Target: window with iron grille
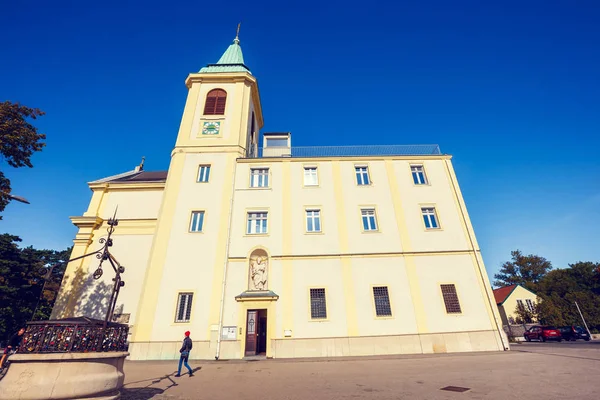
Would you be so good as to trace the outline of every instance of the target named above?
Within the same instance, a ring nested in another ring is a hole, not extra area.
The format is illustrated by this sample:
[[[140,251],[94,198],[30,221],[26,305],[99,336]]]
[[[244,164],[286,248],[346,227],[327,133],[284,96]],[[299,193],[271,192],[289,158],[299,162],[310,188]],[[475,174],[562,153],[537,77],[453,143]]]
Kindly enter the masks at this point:
[[[447,313],[462,313],[461,308],[457,294],[456,289],[454,284],[443,284],[440,285]]]
[[[387,316],[392,316],[392,314],[389,297],[388,288],[384,286],[382,287],[373,287],[373,291],[375,306],[376,314],[378,317]]]
[[[207,182],[209,181],[210,171],[210,165],[201,165],[199,168],[198,179],[197,177],[197,182]]]
[[[427,184],[427,181],[423,166],[421,165],[414,165],[412,166],[411,167],[412,176],[413,178],[414,184],[419,185],[423,185]]]
[[[251,169],[251,176],[250,187],[269,187],[269,169],[267,168],[256,169]]]
[[[204,110],[204,115],[224,115],[226,100],[227,95],[225,91],[221,89],[212,89],[207,95]]]
[[[317,186],[318,184],[318,178],[317,167],[305,167],[304,170],[304,185],[307,186]]]
[[[204,211],[194,211],[191,216],[189,232],[202,232],[204,216]]]
[[[184,322],[189,322],[190,320],[192,304],[193,293],[179,293],[176,314],[175,322],[179,323]]]
[[[366,231],[375,231],[378,229],[377,226],[377,221],[375,211],[375,209],[361,209],[361,214],[363,226],[363,230]]]
[[[311,319],[326,319],[327,317],[326,303],[325,288],[318,288],[316,289],[310,289],[311,311]]]
[[[321,232],[320,211],[321,210],[316,209],[308,210],[307,208],[306,213],[306,228],[307,232]]]
[[[268,212],[249,212],[247,215],[247,234],[267,234],[267,224]]]
[[[355,168],[357,183],[357,185],[369,185],[370,183],[369,175],[367,166],[356,166]]]
[[[426,229],[438,229],[439,225],[435,208],[431,207],[424,207],[426,208],[422,208],[422,214]]]

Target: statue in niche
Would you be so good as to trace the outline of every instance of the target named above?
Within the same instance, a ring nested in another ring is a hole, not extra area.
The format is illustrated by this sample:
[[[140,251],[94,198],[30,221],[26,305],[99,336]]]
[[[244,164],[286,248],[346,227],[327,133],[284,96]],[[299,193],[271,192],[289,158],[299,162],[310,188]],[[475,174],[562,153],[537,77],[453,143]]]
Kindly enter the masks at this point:
[[[267,254],[263,251],[257,251],[251,255],[250,259],[249,278],[249,290],[267,290],[267,281],[268,259]]]

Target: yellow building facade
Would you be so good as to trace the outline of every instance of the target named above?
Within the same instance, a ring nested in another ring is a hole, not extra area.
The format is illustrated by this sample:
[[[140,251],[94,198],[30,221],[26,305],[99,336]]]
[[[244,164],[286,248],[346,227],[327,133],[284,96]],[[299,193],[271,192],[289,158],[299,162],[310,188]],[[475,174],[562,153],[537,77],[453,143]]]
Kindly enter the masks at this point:
[[[523,307],[524,310],[533,313],[538,302],[537,295],[531,291],[518,284],[514,284],[493,290],[495,298],[503,325],[522,323],[517,313],[517,306]],[[534,317],[532,322],[537,322]]]
[[[261,133],[263,118],[257,80],[245,65],[237,37],[218,62],[187,76],[188,95],[168,172],[147,172],[141,166],[131,171],[89,183],[93,195],[86,213],[70,219],[79,229],[72,254],[73,258],[96,249],[116,208],[118,220],[111,251],[126,268],[115,319],[130,324],[130,359],[176,359],[184,331],[189,330],[194,341],[193,359],[235,359],[254,356],[279,358],[508,350],[484,264],[449,155],[442,154],[437,146],[293,147],[290,133]],[[105,313],[111,274],[96,282],[90,278],[98,260],[86,259],[69,264],[53,313],[54,318],[83,315],[99,318]]]

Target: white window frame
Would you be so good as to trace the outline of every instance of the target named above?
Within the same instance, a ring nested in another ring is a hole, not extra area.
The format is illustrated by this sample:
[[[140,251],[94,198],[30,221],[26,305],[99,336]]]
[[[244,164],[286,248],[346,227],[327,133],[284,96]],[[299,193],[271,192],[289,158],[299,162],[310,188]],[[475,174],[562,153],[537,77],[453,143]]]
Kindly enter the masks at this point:
[[[304,174],[303,176],[304,186],[318,186],[319,184],[318,173],[318,168],[315,166],[308,166],[304,167]]]
[[[193,211],[192,210],[190,219],[189,232],[194,233],[198,233],[203,231],[203,226],[205,215],[205,211],[201,210],[196,210],[198,211]]]
[[[530,299],[526,299],[525,302],[526,302],[526,306],[530,313],[534,311],[534,302]]]
[[[423,165],[411,165],[411,172],[413,180],[414,185],[428,185],[428,180]]]
[[[250,168],[250,188],[269,188],[269,178],[270,172],[269,168]]]
[[[421,209],[422,217],[424,225],[427,230],[431,230],[440,229],[440,224],[436,208],[433,206],[422,206]],[[428,221],[430,226],[428,228],[426,220]]]
[[[306,222],[306,232],[311,233],[318,233],[322,232],[321,210],[314,208],[309,208],[305,210]],[[316,228],[318,223],[318,229]]]
[[[366,186],[371,185],[371,181],[369,171],[369,169],[367,165],[355,165],[355,170],[356,182],[358,186]]]
[[[246,221],[246,235],[251,235],[268,234],[268,211],[248,211]],[[264,224],[261,222],[264,221]]]
[[[200,165],[198,171],[197,182],[200,183],[205,183],[209,182],[210,176],[211,165]]]
[[[361,223],[363,231],[367,232],[378,231],[378,225],[376,209],[372,207],[361,208]],[[365,226],[365,219],[368,222]]]
[[[193,292],[179,292],[178,295],[178,299],[176,308],[175,321],[177,323],[185,323],[190,322],[191,318],[192,305],[193,301]],[[180,316],[181,312],[180,311],[184,314]],[[183,307],[181,306],[183,301]]]

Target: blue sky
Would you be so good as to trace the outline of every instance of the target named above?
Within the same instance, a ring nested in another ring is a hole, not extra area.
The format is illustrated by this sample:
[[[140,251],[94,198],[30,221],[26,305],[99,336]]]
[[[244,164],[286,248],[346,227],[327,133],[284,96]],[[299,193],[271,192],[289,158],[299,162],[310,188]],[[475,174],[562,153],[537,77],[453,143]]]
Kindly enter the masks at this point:
[[[600,261],[600,160],[598,156],[600,116],[600,3],[593,1],[452,1],[351,3],[347,2],[188,2],[70,2],[58,1],[7,1],[0,15],[0,31],[4,40],[0,73],[0,100],[17,101],[48,113],[35,124],[48,136],[46,149],[33,157],[34,168],[15,170],[0,164],[13,183],[13,193],[28,198],[32,204],[11,203],[3,214],[0,230],[21,236],[27,245],[59,249],[70,245],[76,231],[67,217],[84,213],[91,193],[85,182],[132,169],[146,155],[146,170],[167,169],[187,93],[184,83],[187,74],[217,60],[235,36],[236,24],[243,21],[240,36],[246,62],[259,80],[265,120],[264,131],[292,131],[295,146],[326,145],[439,143],[443,152],[451,154],[490,276],[515,248],[547,257],[559,268],[580,260]]]

